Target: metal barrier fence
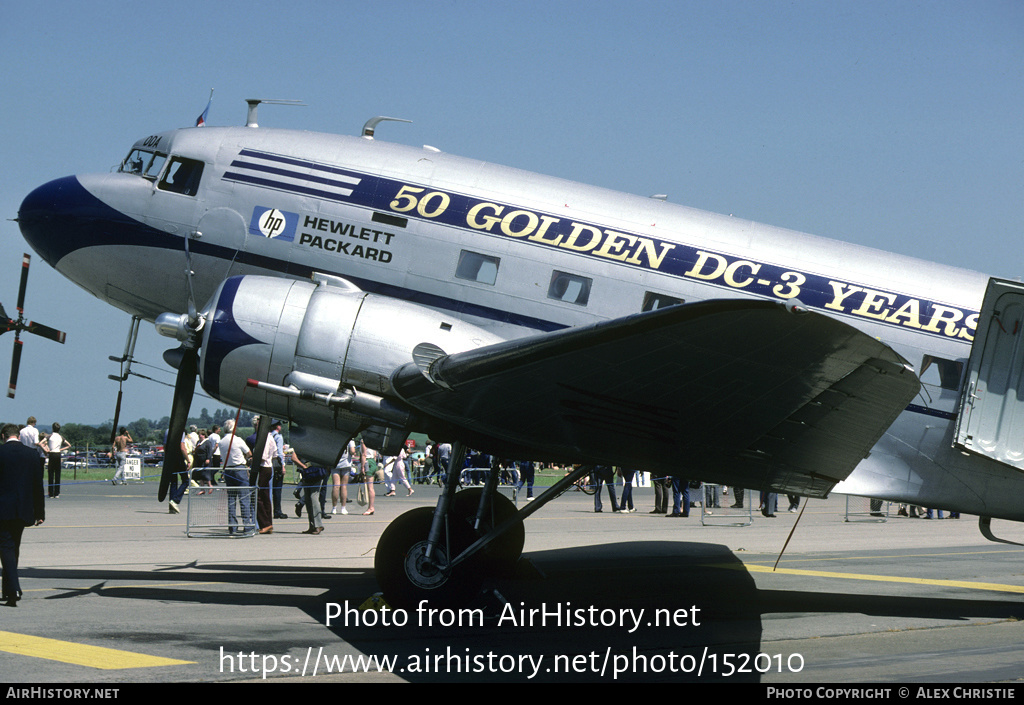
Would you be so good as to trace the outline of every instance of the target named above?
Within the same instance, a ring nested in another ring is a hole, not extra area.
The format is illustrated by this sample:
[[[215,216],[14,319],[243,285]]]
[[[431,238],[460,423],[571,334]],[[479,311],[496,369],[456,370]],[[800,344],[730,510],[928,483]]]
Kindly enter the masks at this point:
[[[753,522],[753,504],[758,497],[758,493],[748,489],[743,492],[745,502],[744,506],[739,508],[732,506],[737,501],[736,488],[731,486],[729,494],[725,494],[723,486],[704,483],[701,489],[697,490],[702,506],[698,508],[691,508],[691,513],[699,510],[702,526],[750,526]],[[718,506],[714,506],[714,497],[718,497]],[[691,501],[692,503],[694,490],[691,488]]]
[[[858,496],[846,495],[846,507],[844,521],[849,522],[875,522],[879,523],[887,521],[891,503],[886,501]]]
[[[189,490],[187,504],[187,525],[186,532],[188,537],[204,536],[209,537],[223,536],[240,537],[248,537],[257,534],[256,513],[257,488],[252,486],[221,486],[210,487],[193,487]]]

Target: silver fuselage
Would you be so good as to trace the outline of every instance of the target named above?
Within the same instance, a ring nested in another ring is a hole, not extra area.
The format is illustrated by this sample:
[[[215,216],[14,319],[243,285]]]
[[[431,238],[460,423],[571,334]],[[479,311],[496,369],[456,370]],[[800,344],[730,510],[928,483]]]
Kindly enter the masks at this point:
[[[1013,519],[1024,519],[1019,497],[1024,475],[1003,464],[956,450],[950,440],[961,390],[928,378],[926,360],[964,362],[969,354],[988,277],[982,274],[667,203],[445,154],[362,138],[270,129],[205,127],[160,133],[139,141],[136,148],[203,163],[197,192],[178,193],[127,169],[117,173],[68,177],[42,186],[25,200],[20,215],[22,229],[33,248],[61,273],[110,305],[151,320],[164,311],[187,311],[186,237],[196,299],[203,303],[230,274],[266,274],[304,279],[316,271],[343,277],[363,290],[451,313],[503,340],[630,315],[657,303],[743,297],[798,301],[805,307],[834,316],[887,343],[914,366],[922,378],[922,392],[837,491]]]

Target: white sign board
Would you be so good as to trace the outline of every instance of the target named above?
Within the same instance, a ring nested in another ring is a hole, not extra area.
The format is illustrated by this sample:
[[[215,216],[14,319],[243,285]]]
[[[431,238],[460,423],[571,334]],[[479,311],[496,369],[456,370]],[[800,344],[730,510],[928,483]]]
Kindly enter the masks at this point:
[[[128,457],[126,459],[124,476],[125,480],[142,480],[142,457]]]

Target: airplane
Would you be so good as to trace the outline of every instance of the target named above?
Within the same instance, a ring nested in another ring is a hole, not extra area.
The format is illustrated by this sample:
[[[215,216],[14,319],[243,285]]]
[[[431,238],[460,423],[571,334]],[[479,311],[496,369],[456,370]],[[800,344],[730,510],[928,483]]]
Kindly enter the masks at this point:
[[[169,438],[182,432],[197,376],[206,392],[225,403],[290,420],[291,441],[301,456],[331,467],[352,437],[393,456],[412,430],[454,442],[453,467],[471,446],[503,457],[555,461],[576,468],[522,510],[496,492],[497,472],[482,489],[459,491],[452,471],[436,505],[401,514],[382,534],[374,563],[379,584],[392,604],[461,600],[520,559],[526,519],[596,465],[617,465],[734,486],[820,498],[835,492],[977,514],[983,534],[993,541],[991,519],[1024,520],[1024,443],[1021,387],[1024,285],[986,275],[672,204],[664,196],[640,197],[375,138],[384,117],[371,118],[356,137],[259,127],[253,98],[245,127],[187,127],[149,135],[135,142],[115,172],[61,177],[30,192],[17,217],[24,239],[57,271],[103,301],[145,320],[181,343]],[[181,462],[170,443],[158,498]]]

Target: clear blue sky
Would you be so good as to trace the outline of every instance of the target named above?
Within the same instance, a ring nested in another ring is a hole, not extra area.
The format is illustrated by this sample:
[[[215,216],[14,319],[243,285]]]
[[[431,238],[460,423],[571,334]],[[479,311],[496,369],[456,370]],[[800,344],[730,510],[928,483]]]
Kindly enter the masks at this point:
[[[639,194],[668,193],[671,201],[1010,277],[1024,272],[1024,4],[1016,0],[948,2],[938,1],[650,2],[469,1],[417,2],[50,2],[0,5],[0,157],[0,244],[0,303],[14,309],[21,252],[28,249],[13,221],[22,198],[40,183],[72,173],[107,171],[121,160],[135,140],[157,131],[191,125],[215,87],[209,125],[243,124],[246,97],[299,98],[308,108],[262,108],[261,125],[355,134],[371,115],[411,118],[413,125],[383,125],[377,138],[419,145]],[[97,423],[112,417],[117,385],[106,378],[119,370],[106,357],[121,354],[130,319],[65,281],[36,256],[29,281],[27,316],[68,332],[66,346],[27,336],[17,399],[0,398],[0,419]],[[171,388],[135,378],[126,383],[123,420],[169,414]],[[158,356],[170,344],[146,324],[136,353],[152,366],[136,370],[170,383],[174,376]],[[0,377],[6,383],[13,335],[0,337]],[[192,411],[220,404],[197,397]]]

